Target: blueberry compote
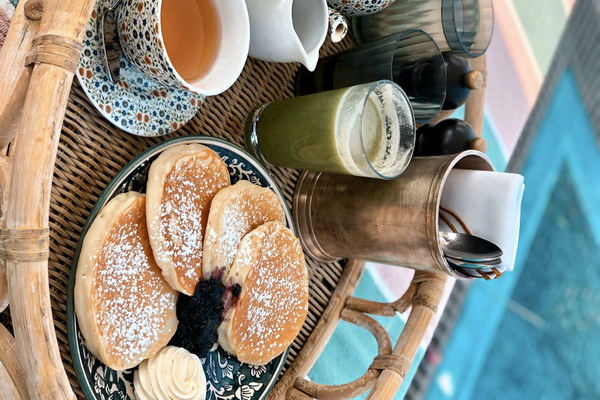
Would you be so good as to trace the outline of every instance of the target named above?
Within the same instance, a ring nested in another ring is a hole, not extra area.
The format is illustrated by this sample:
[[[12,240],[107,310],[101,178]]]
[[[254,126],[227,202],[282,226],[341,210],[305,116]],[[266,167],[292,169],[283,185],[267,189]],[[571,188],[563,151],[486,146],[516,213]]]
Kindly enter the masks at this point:
[[[207,353],[218,340],[217,330],[228,310],[235,305],[241,293],[241,286],[237,284],[227,287],[218,279],[209,279],[198,283],[193,296],[188,296],[180,293],[176,307],[176,312],[179,323],[177,330],[169,344],[184,348],[201,358],[205,357]]]

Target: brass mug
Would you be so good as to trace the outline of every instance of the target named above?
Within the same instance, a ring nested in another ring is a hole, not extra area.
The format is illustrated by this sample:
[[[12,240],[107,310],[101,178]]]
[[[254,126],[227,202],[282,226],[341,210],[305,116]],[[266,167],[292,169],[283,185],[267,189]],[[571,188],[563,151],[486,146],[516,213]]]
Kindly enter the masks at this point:
[[[445,274],[460,278],[465,277],[451,269],[443,256],[438,237],[439,226],[438,222],[440,201],[445,182],[452,169],[494,170],[490,160],[481,152],[470,150],[458,154],[432,157],[415,157],[400,176],[391,180],[383,180],[308,171],[302,174],[296,189],[293,205],[294,218],[305,251],[314,258],[327,263],[344,258],[361,259]]]

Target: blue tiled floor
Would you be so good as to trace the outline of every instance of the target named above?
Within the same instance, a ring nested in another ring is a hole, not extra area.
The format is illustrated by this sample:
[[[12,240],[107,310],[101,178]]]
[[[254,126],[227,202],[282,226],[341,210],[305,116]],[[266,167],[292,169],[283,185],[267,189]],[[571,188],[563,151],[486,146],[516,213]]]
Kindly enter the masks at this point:
[[[600,259],[600,148],[571,71],[566,70],[560,80],[530,149],[521,172],[525,177],[525,191],[523,199],[520,243],[515,271],[493,282],[476,282],[472,287],[443,358],[426,400],[451,399],[469,400],[490,399],[600,399]]]
[[[568,170],[563,168],[544,214],[534,242],[525,262],[526,265],[514,290],[508,308],[498,328],[498,333],[509,336],[511,340],[496,340],[482,368],[482,378],[478,382],[473,393],[472,399],[600,399],[600,386],[596,380],[600,377],[600,269],[599,248],[595,242],[587,220],[579,204],[573,181]]]

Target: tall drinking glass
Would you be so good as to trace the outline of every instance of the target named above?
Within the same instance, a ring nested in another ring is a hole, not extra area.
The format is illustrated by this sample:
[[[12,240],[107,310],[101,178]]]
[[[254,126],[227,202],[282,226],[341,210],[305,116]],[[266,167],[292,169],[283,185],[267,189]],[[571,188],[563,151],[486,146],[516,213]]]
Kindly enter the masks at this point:
[[[385,179],[395,178],[406,168],[412,156],[415,138],[415,121],[409,101],[400,87],[391,81],[380,81],[273,102],[262,106],[249,117],[246,127],[246,144],[249,150],[263,162],[285,167]]]
[[[389,35],[415,28],[421,29],[429,33],[438,44],[442,51],[454,51],[467,57],[477,57],[482,55],[488,48],[491,38],[494,22],[492,0],[397,0],[390,6],[376,14],[353,18],[353,31],[359,43],[370,42]]]
[[[313,73],[302,67],[296,76],[295,87],[296,94],[300,95],[339,88],[383,79],[392,80],[402,88],[410,100],[417,123],[427,123],[437,116],[444,102],[447,84],[446,77],[446,68],[442,54],[434,40],[426,33],[420,30],[409,30],[352,49],[321,60]]]

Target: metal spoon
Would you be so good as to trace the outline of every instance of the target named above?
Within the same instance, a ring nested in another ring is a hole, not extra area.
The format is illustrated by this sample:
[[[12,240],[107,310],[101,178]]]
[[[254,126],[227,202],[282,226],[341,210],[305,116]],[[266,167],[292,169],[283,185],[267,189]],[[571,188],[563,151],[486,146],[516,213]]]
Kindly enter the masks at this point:
[[[118,80],[120,73],[121,46],[119,41],[117,16],[116,10],[121,0],[115,0],[104,12],[99,15],[98,20],[98,30],[102,44],[101,50],[105,66],[105,70],[109,73],[109,77],[113,85]]]
[[[468,271],[484,270],[488,268],[481,266],[483,267],[475,269],[471,268],[464,268],[456,264],[449,260],[447,260],[448,264],[452,269],[453,271],[466,278],[473,278],[474,276],[474,272],[470,272]]]
[[[446,259],[448,262],[463,268],[472,269],[490,269],[501,264],[502,262],[501,258],[496,259],[484,262],[474,262],[459,260],[446,256]]]
[[[455,259],[477,263],[489,261],[496,259],[502,256],[503,252],[498,246],[491,242],[477,236],[461,233],[457,233],[439,232],[439,238],[443,253],[447,256]]]
[[[467,271],[467,270],[462,268],[457,265],[452,263],[453,262],[448,261],[449,266],[453,269],[456,273],[464,278],[473,278],[474,276],[468,272]]]

